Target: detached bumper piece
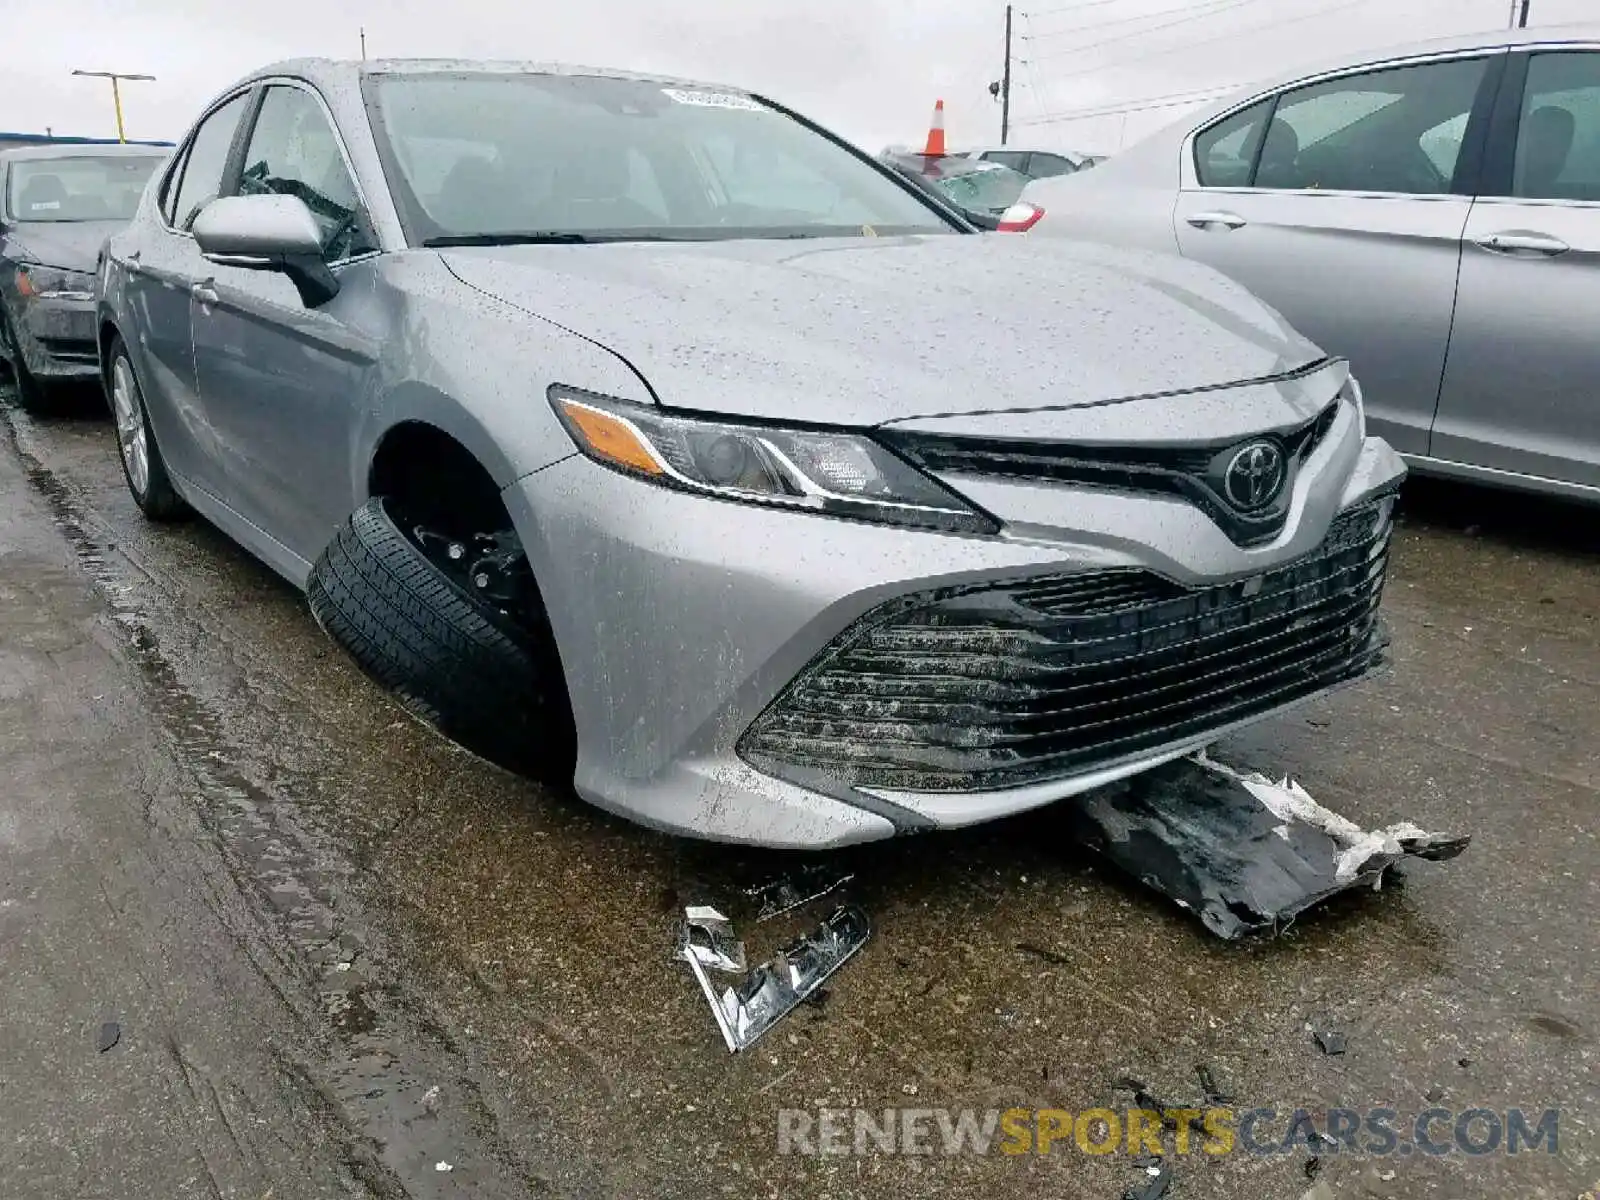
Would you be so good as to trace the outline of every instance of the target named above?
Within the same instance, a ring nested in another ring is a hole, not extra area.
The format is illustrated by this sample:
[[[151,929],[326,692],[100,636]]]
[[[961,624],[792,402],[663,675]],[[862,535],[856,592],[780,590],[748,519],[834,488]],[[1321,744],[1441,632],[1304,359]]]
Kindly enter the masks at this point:
[[[831,775],[853,786],[909,791],[960,792],[1003,789],[1059,780],[1139,758],[1357,679],[1381,663],[1386,643],[1378,618],[1392,524],[1392,496],[1341,513],[1317,552],[1260,575],[1205,589],[1189,589],[1149,572],[1110,569],[902,597],[871,612],[826,649],[745,732],[738,751],[757,768],[782,777],[786,764]]]
[[[860,908],[847,906],[838,908],[818,929],[782,948],[771,961],[753,969],[719,993],[707,969],[731,970],[744,959],[742,943],[734,954],[729,943],[731,928],[715,909],[691,908],[679,944],[679,956],[688,963],[708,1002],[730,1053],[750,1046],[821,987],[822,983],[866,944],[871,932],[870,922]],[[713,928],[705,928],[705,917],[712,917]]]
[[[1072,800],[1060,808],[1073,837],[1197,915],[1212,933],[1229,940],[1254,932],[1285,929],[1299,913],[1336,894],[1360,887],[1379,887],[1385,872],[1405,856],[1441,861],[1461,854],[1471,838],[1427,832],[1407,822],[1370,832],[1322,806],[1291,780],[1273,781],[1258,773],[1237,770],[1201,755],[1190,757]]]

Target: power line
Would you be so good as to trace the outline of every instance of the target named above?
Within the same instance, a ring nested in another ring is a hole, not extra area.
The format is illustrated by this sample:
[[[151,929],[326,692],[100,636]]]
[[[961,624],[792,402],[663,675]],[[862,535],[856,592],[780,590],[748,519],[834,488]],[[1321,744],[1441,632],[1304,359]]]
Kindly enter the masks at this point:
[[[1132,40],[1167,29],[1205,19],[1258,2],[1258,0],[1208,0],[1208,6],[1203,9],[1187,9],[1186,14],[1152,26],[1064,49],[1036,56],[1042,60],[1046,60]],[[1178,10],[1165,10],[1171,12]]]
[[[1087,31],[1097,32],[1106,28],[1151,20],[1176,14],[1186,14],[1169,24],[1179,24],[1187,21],[1201,19],[1212,14],[1251,3],[1259,3],[1265,0],[1206,0],[1200,9],[1191,3],[1178,7],[1091,23],[1049,29],[1041,32],[1019,35],[1024,41],[1039,41]],[[1104,41],[1089,44],[1091,46],[1138,36],[1151,30],[1139,30]]]
[[[1236,83],[1182,93],[1174,93],[1130,103],[1088,107],[1053,113],[1046,113],[1036,117],[1015,121],[1015,125],[1039,125],[1071,120],[1079,120],[1173,107],[1202,104],[1237,91],[1245,85]]]
[[[1110,4],[1125,2],[1123,0],[1085,0],[1085,2],[1032,12],[1019,12],[1020,15],[1030,19],[1040,17],[1104,7]]]
[[[1373,2],[1373,0],[1344,0],[1338,3],[1279,20],[1241,30],[1236,29],[1160,49],[1138,54],[1055,76],[1055,79],[1075,78],[1140,61],[1186,51],[1194,47],[1244,35],[1252,35],[1311,19],[1318,18]],[[1039,60],[1046,60],[1060,55],[1035,56]]]

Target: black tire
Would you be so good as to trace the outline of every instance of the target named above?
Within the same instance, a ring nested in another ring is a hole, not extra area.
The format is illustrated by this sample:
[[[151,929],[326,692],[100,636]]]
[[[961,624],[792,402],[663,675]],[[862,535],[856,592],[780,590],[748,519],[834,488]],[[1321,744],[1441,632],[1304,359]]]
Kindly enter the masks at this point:
[[[550,782],[570,784],[573,765],[572,722],[557,658],[549,635],[529,631],[458,584],[423,554],[396,519],[393,502],[378,496],[359,509],[342,525],[315,565],[307,587],[311,613],[325,633],[352,655],[363,671],[395,695],[411,711],[457,743],[510,770]]]
[[[113,338],[107,362],[107,374],[103,384],[108,405],[112,413],[119,460],[131,495],[145,516],[154,522],[170,522],[183,519],[191,513],[190,508],[174,488],[150,423],[143,396],[132,361],[120,336]],[[132,459],[137,457],[128,447],[134,428],[142,430],[146,469],[142,487]],[[119,369],[126,371],[126,384],[131,390],[131,411],[125,413],[119,407],[115,393]]]
[[[55,394],[45,388],[28,368],[7,317],[0,312],[0,353],[4,358],[14,381],[18,402],[24,410],[36,416],[52,416],[57,412]]]

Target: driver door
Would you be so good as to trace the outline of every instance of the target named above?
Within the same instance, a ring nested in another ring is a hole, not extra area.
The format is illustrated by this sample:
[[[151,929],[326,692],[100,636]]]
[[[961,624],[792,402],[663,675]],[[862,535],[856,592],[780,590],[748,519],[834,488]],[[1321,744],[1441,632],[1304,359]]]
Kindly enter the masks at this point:
[[[1403,453],[1426,454],[1450,332],[1459,262],[1481,138],[1503,55],[1493,52],[1350,73],[1296,87],[1225,117],[1198,133],[1175,210],[1175,231],[1182,254],[1213,265],[1247,287],[1329,354],[1348,357],[1364,388],[1370,427]]]
[[[201,403],[218,442],[231,504],[239,515],[301,561],[290,564],[268,547],[285,568],[309,566],[356,503],[351,459],[355,424],[377,355],[379,314],[370,280],[377,248],[337,136],[320,98],[302,84],[274,83],[266,87],[244,150],[238,194],[291,194],[306,201],[321,228],[325,257],[342,291],[322,306],[308,308],[286,274],[207,262],[207,274],[194,289],[192,315],[195,369]]]

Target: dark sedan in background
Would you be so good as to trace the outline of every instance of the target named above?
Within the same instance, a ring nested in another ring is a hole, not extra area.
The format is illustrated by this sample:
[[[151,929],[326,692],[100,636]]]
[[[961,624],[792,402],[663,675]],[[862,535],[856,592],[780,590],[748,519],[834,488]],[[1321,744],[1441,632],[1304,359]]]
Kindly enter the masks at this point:
[[[149,177],[171,151],[147,146],[109,145],[55,145],[0,152],[0,353],[13,373],[23,405],[36,411],[49,408],[51,383],[67,379],[94,379],[98,372],[94,314],[96,262],[102,243],[133,215]]]

